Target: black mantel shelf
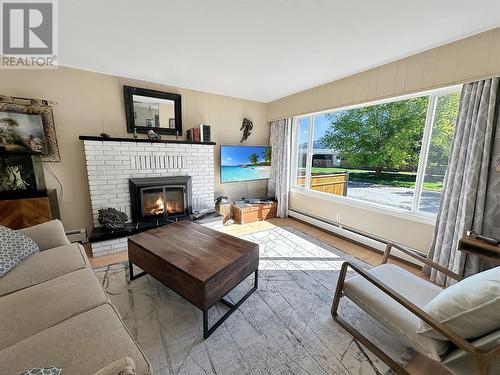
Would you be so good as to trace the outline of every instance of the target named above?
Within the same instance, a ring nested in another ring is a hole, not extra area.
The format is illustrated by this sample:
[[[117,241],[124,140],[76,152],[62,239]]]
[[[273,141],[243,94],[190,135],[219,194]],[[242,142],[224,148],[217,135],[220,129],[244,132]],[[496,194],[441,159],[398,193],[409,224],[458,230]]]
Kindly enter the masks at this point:
[[[175,140],[153,140],[142,138],[114,138],[116,137],[105,138],[98,136],[79,136],[79,140],[99,141],[108,142],[124,142],[147,143],[163,143],[184,144],[188,144],[211,145],[216,145],[216,142],[197,142],[182,140],[177,141]]]

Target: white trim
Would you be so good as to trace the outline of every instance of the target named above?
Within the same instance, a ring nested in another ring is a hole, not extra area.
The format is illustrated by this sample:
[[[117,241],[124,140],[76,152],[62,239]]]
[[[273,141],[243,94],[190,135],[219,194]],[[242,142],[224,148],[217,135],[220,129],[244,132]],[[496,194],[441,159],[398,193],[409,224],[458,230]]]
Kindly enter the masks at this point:
[[[300,220],[337,235],[347,238],[374,249],[375,251],[384,252],[386,245],[383,243],[356,233],[344,228],[340,225],[331,224],[325,219],[319,217],[317,218],[301,213],[290,208],[289,212],[289,216]],[[422,266],[423,264],[408,256],[394,248],[391,252],[391,257],[393,256],[397,258],[402,259],[418,266]]]
[[[302,187],[291,187],[291,192],[307,195],[316,198],[322,199],[336,203],[341,203],[349,206],[366,209],[395,217],[417,222],[431,225],[435,225],[436,219],[434,215],[428,215],[409,211],[376,203],[353,198],[330,194],[313,190],[308,190]]]
[[[310,115],[309,118],[309,126],[308,143],[307,147],[306,166],[305,187],[309,190],[311,185],[312,159],[313,140],[314,130],[314,115]]]
[[[346,237],[370,247],[383,252],[385,249],[385,245],[381,242],[377,241],[356,233],[343,229],[342,225],[338,224],[332,224],[322,218],[318,218],[290,209],[289,212],[289,216],[311,224],[322,229],[328,230],[330,232]]]
[[[292,136],[292,132],[294,128],[293,124],[294,124],[295,120],[292,116],[286,119],[287,134],[287,138],[286,142],[288,146],[286,151],[287,153],[286,176],[290,176],[292,162],[291,158],[293,150]],[[287,204],[285,208],[285,217],[287,217],[289,209],[290,191],[290,185],[291,181],[288,177],[287,186]]]
[[[438,95],[432,94],[429,98],[424,130],[421,143],[421,150],[419,156],[419,161],[415,185],[415,190],[412,205],[412,212],[417,212],[420,204],[421,195],[422,193],[426,167],[427,167],[428,155],[429,152],[433,125],[435,116],[436,106]]]
[[[374,105],[381,104],[398,101],[417,97],[428,96],[433,95],[440,96],[455,92],[459,92],[464,85],[460,84],[458,85],[450,86],[442,88],[423,91],[394,97],[386,98],[368,102],[360,103],[352,105],[313,112],[295,116],[296,118],[300,118],[324,113],[335,112],[352,109],[366,107]]]
[[[289,188],[290,189],[295,186],[296,186],[297,182],[297,170],[298,148],[296,145],[298,141],[298,137],[297,135],[299,131],[299,118],[294,116],[293,121],[293,125],[291,131],[291,145],[290,143],[291,151],[291,168]]]
[[[436,216],[419,210],[420,200],[422,192],[430,145],[437,101],[439,96],[447,95],[452,93],[459,92],[462,85],[454,85],[454,86],[424,91],[416,93],[348,106],[331,110],[327,110],[294,117],[296,119],[300,119],[309,117],[309,128],[306,163],[306,167],[305,186],[303,187],[297,185],[298,136],[292,144],[293,150],[295,154],[295,160],[292,166],[294,178],[290,183],[290,190],[305,193],[310,193],[314,196],[325,199],[331,199],[348,204],[362,208],[370,208],[407,219],[414,220],[435,225]],[[349,197],[337,196],[310,190],[312,163],[312,152],[314,133],[314,121],[315,115],[331,112],[335,112],[357,108],[398,101],[418,97],[422,97],[428,95],[429,101],[427,109],[421,149],[419,156],[419,163],[416,178],[411,211],[391,207],[387,205],[361,200]],[[296,120],[296,124],[300,122]],[[294,128],[298,128],[297,124]]]

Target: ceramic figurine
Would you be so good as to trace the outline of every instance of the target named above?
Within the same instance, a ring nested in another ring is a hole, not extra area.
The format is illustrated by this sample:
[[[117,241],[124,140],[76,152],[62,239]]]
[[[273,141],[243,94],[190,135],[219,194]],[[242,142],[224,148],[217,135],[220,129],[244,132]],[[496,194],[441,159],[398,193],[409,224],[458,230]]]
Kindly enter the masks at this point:
[[[150,140],[161,140],[161,136],[153,131],[154,130],[148,130],[147,135]]]
[[[253,130],[253,122],[244,117],[240,131],[243,130],[242,140],[241,138],[240,142],[241,143],[246,140],[247,140],[251,133],[252,128]]]

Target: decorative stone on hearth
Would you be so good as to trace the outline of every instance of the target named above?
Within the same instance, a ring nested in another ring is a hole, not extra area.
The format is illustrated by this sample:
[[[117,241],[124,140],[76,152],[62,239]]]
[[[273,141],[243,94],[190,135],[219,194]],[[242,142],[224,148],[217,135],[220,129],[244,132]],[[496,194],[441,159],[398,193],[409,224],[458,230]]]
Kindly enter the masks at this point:
[[[128,219],[128,215],[114,208],[108,207],[109,208],[100,209],[98,212],[98,222],[106,228],[112,230],[123,228]]]

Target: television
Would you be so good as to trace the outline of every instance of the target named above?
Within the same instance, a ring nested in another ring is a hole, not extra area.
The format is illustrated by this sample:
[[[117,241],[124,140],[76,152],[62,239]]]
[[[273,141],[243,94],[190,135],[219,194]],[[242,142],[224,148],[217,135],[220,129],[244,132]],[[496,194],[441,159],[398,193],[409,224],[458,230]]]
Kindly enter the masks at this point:
[[[225,183],[258,180],[269,179],[271,167],[271,147],[267,146],[241,146],[221,145],[220,150],[220,182]]]

